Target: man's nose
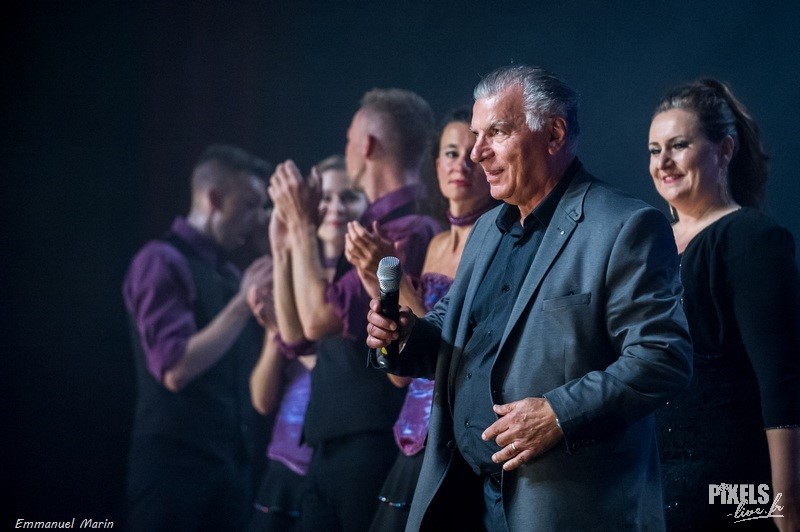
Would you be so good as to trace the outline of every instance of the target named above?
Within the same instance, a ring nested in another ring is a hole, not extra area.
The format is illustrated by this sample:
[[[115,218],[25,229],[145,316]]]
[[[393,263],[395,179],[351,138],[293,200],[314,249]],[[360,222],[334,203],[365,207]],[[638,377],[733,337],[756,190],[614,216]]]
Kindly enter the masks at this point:
[[[470,154],[470,158],[473,163],[478,163],[486,159],[490,155],[491,151],[486,140],[486,137],[482,135],[479,135],[473,148]]]

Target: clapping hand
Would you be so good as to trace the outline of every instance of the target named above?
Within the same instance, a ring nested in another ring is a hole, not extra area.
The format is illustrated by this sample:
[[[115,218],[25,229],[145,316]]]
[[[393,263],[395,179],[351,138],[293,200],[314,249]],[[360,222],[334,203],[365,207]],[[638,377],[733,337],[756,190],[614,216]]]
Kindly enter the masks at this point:
[[[270,180],[268,191],[280,219],[291,228],[295,228],[309,226],[316,227],[318,223],[317,216],[321,195],[320,176],[315,167],[306,182],[298,168],[292,160],[288,160],[278,165]]]
[[[377,222],[373,222],[373,232],[370,232],[357,221],[348,222],[345,238],[345,258],[354,266],[367,293],[372,297],[379,297],[379,287],[376,273],[378,265],[381,259],[396,253],[394,243],[381,233]]]
[[[272,288],[273,284],[273,270],[271,257],[267,255],[254,261],[244,272],[240,285],[240,293],[244,295],[246,301],[251,311],[262,326],[273,326],[275,323],[274,301]]]

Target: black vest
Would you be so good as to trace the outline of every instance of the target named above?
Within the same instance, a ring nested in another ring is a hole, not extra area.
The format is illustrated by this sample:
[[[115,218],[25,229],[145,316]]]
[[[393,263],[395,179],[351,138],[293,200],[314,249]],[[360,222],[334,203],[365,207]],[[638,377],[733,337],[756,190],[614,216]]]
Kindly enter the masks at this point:
[[[201,457],[213,461],[246,463],[250,457],[246,433],[254,412],[250,402],[249,375],[258,357],[263,340],[263,331],[252,318],[228,352],[217,362],[178,393],[170,392],[148,372],[140,339],[135,327],[131,327],[137,368],[138,390],[137,406],[132,439],[132,461],[140,457],[146,461],[176,459],[191,463]],[[194,311],[197,328],[202,329],[221,311],[238,291],[239,281],[233,276],[201,259],[191,247],[172,232],[163,237],[186,258],[196,289],[197,296]]]
[[[391,383],[385,373],[369,367],[364,363],[366,350],[364,340],[353,340],[337,335],[322,337],[316,344],[317,363],[311,375],[311,395],[304,421],[304,439],[311,446],[334,438],[373,431],[390,431],[398,416],[407,390],[398,388]]]

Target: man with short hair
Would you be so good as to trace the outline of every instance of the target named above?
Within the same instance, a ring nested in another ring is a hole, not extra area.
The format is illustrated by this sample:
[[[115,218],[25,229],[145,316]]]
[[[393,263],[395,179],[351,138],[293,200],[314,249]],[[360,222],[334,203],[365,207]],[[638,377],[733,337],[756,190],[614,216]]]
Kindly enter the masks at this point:
[[[477,140],[470,157],[484,168],[492,196],[506,203],[480,217],[472,231],[451,289],[431,313],[420,319],[405,308],[398,324],[379,315],[379,301],[371,301],[367,345],[376,350],[398,340],[404,349],[394,358],[371,351],[372,364],[402,376],[435,376],[436,388],[423,467],[412,505],[407,530],[486,529],[494,531],[581,530],[657,530],[665,528],[653,411],[687,385],[691,376],[691,343],[682,307],[678,259],[668,220],[659,211],[604,184],[586,172],[574,153],[578,137],[577,96],[562,80],[543,69],[523,65],[499,69],[485,77],[476,88],[472,127]]]
[[[269,191],[275,205],[275,215],[283,223],[291,249],[274,251],[275,282],[288,284],[293,288],[299,324],[290,341],[292,349],[298,349],[298,340],[316,341],[317,362],[312,374],[311,396],[304,423],[304,438],[314,451],[308,474],[309,492],[302,505],[303,530],[350,531],[367,529],[377,506],[380,489],[396,455],[392,429],[406,392],[393,386],[385,376],[366,367],[363,347],[365,318],[370,298],[362,285],[357,269],[341,260],[333,283],[326,282],[315,232],[314,214],[318,202],[314,193],[315,171],[308,186],[292,160],[279,165],[271,180]],[[350,177],[365,192],[370,204],[359,223],[355,223],[361,238],[399,258],[406,274],[419,277],[429,240],[441,230],[435,219],[417,214],[420,175],[433,132],[433,114],[427,103],[415,93],[399,89],[376,89],[365,94],[347,132],[346,165]],[[367,268],[374,273],[377,263]]]
[[[138,395],[129,461],[128,490],[129,506],[128,527],[132,530],[218,530],[243,528],[250,506],[250,458],[247,430],[252,414],[247,380],[261,348],[263,333],[254,321],[245,298],[249,287],[267,282],[268,261],[256,260],[242,276],[226,255],[244,243],[265,204],[265,186],[258,176],[264,163],[237,147],[217,144],[208,148],[194,167],[191,181],[192,201],[189,216],[176,218],[168,234],[145,245],[133,259],[123,285],[124,300],[130,319],[137,367]]]

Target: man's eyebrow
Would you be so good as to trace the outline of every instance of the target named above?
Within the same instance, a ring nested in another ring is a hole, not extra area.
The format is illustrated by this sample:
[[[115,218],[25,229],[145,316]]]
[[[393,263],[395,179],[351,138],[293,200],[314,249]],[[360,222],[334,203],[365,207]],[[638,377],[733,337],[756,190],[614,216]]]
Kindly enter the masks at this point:
[[[513,126],[513,123],[507,120],[503,120],[501,119],[495,121],[491,123],[489,127],[490,129],[497,128],[502,128],[506,129]]]
[[[512,123],[507,120],[499,119],[488,124],[485,130],[500,129],[507,129],[512,127]],[[469,129],[472,133],[477,135],[478,131],[474,128],[471,125]]]
[[[498,119],[488,124],[488,125],[485,129],[488,131],[496,129],[507,130],[513,128],[513,123],[507,120],[502,119]]]

